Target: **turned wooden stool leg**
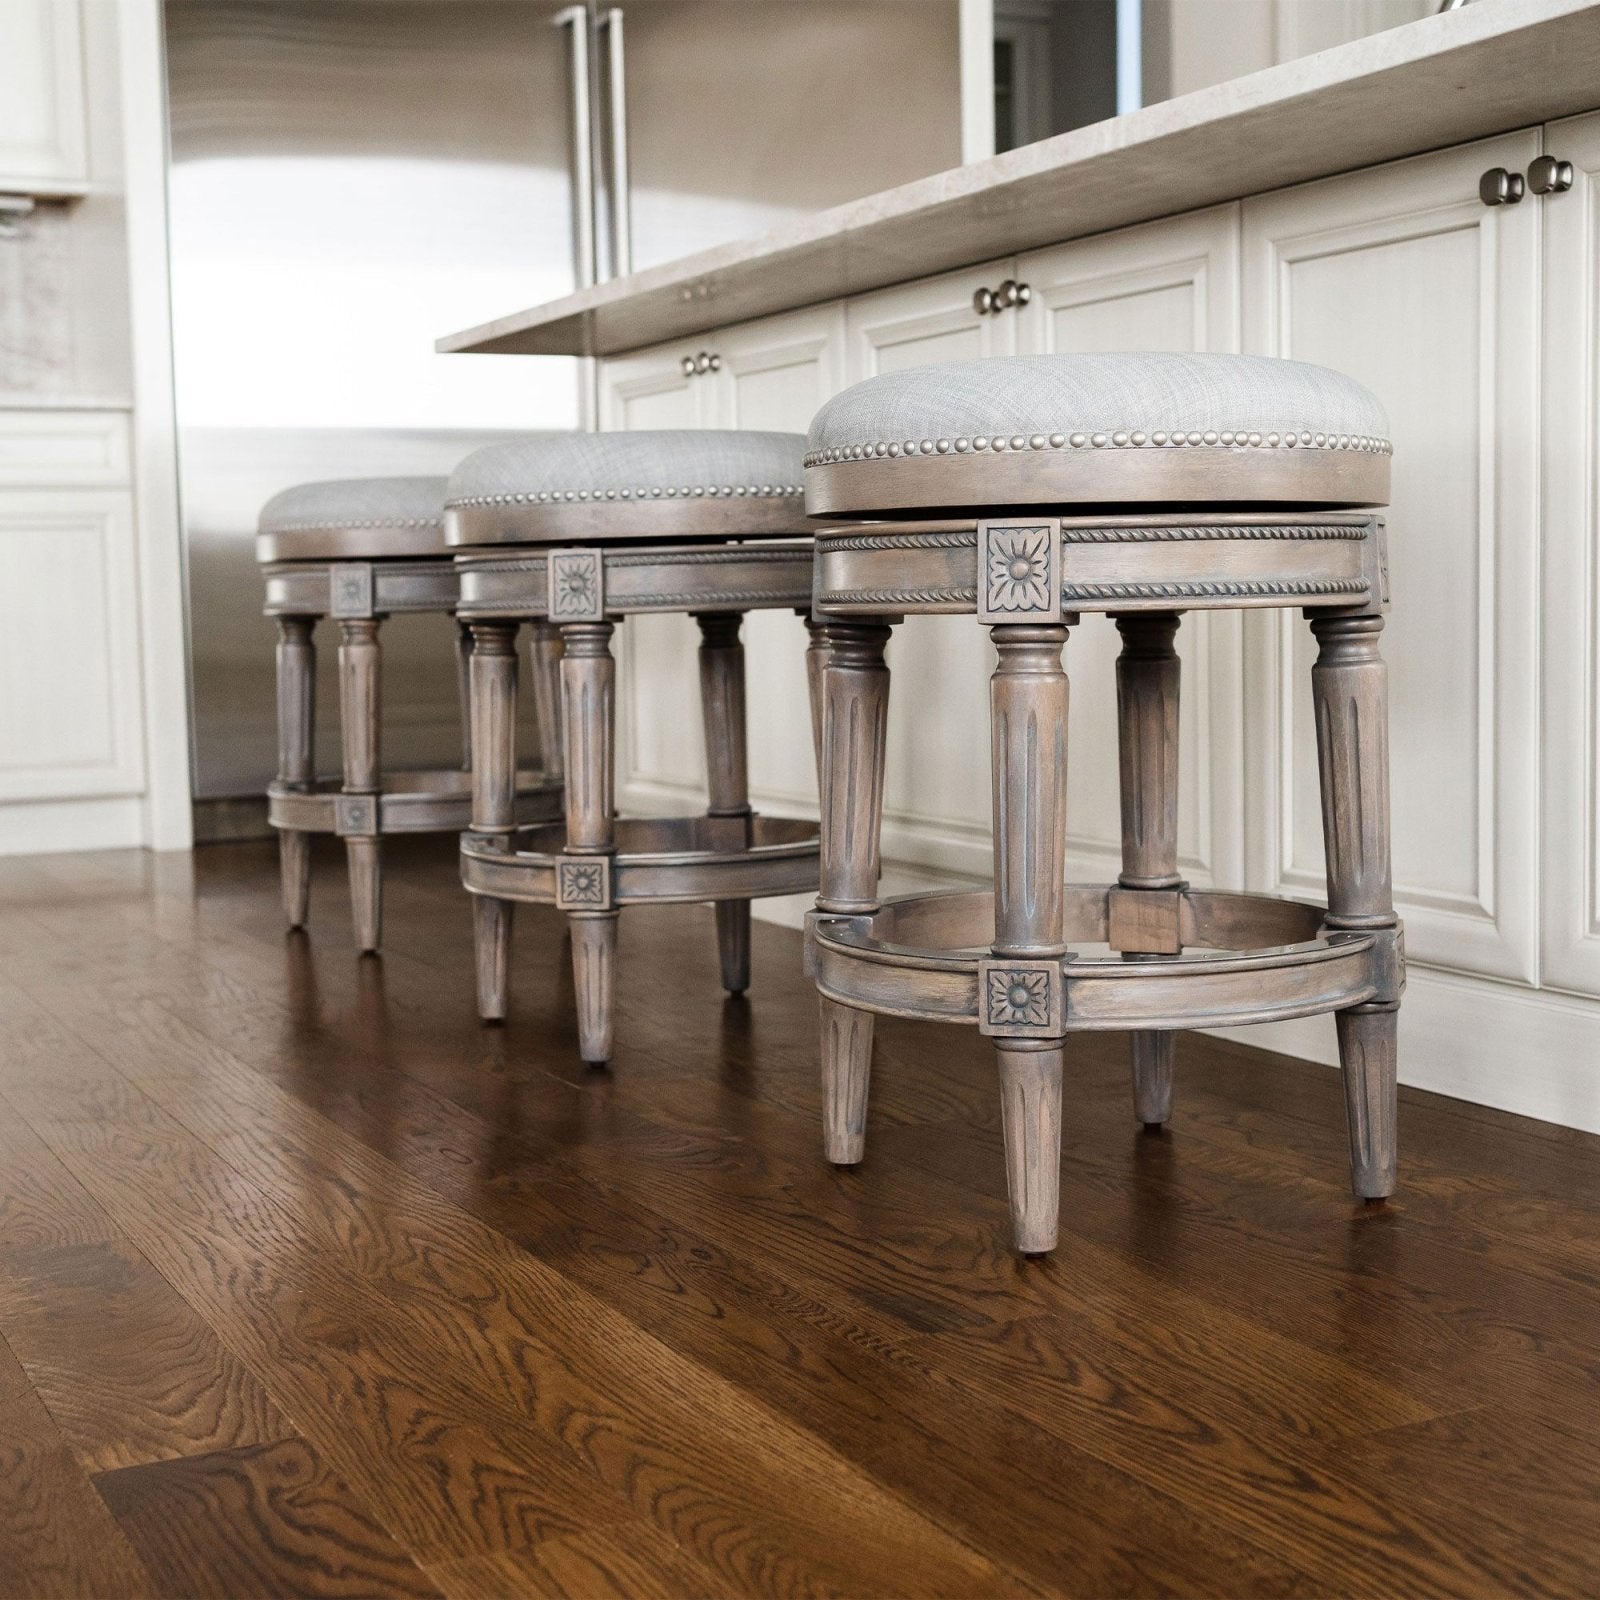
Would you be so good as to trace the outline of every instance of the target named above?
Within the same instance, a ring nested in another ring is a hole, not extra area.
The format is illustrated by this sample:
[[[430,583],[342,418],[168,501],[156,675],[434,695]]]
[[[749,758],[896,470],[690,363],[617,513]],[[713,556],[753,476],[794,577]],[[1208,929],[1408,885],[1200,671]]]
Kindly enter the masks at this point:
[[[461,770],[470,773],[472,763],[471,696],[470,680],[473,643],[470,625],[459,621],[456,626],[456,660],[462,753]]]
[[[380,762],[381,664],[378,634],[381,618],[343,618],[339,653],[341,728],[343,759],[343,788],[338,831],[345,836],[356,943],[362,953],[378,950],[381,930],[380,805]]]
[[[1064,991],[1060,963],[1066,949],[1064,928],[1068,683],[1061,661],[1067,627],[1001,625],[990,630],[1000,658],[990,684],[995,872],[995,939],[992,958],[979,965],[981,1030],[994,1037],[1001,1083],[1003,1128],[1014,1239],[1022,1254],[1046,1253],[1056,1246],[1058,1228],[1064,1014]]]
[[[545,779],[560,784],[564,771],[563,738],[561,724],[561,676],[562,642],[559,626],[539,620],[531,627],[531,679],[540,750],[540,767]]]
[[[1172,643],[1181,619],[1174,613],[1132,613],[1115,619],[1123,643],[1117,664],[1122,851],[1121,888],[1158,893],[1167,898],[1183,885],[1177,869],[1178,779],[1180,662]],[[1171,1115],[1175,1035],[1170,1031],[1140,1030],[1130,1035],[1135,1115],[1147,1128],[1164,1124]],[[1124,952],[1125,960],[1153,959],[1170,952]],[[1176,918],[1172,917],[1172,952],[1176,951]]]
[[[472,757],[471,833],[497,838],[509,852],[515,821],[517,665],[516,622],[496,621],[469,623],[473,646],[469,671]],[[484,1021],[503,1021],[508,1009],[509,964],[514,902],[479,894],[473,895],[475,968],[479,1016]]]
[[[314,617],[278,617],[277,670],[278,778],[281,783],[309,790],[315,783],[314,729],[315,675]],[[302,928],[307,922],[310,878],[310,834],[296,829],[279,829],[279,843],[282,902],[289,927]]]
[[[883,654],[891,630],[884,624],[832,621],[826,627],[820,779],[821,842],[819,912],[850,915],[877,910],[889,677]],[[874,1018],[872,1014],[823,998],[820,1002],[825,1155],[834,1164],[851,1165],[863,1159]]]
[[[1398,920],[1393,909],[1390,855],[1386,668],[1379,653],[1382,616],[1309,613],[1320,651],[1312,673],[1329,895],[1328,927],[1375,932],[1388,954],[1385,990],[1377,999],[1336,1013],[1347,1114],[1353,1190],[1362,1199],[1377,1200],[1394,1192],[1397,1161],[1397,1022],[1402,963]]]
[[[808,645],[806,655],[807,684],[815,762],[820,786],[823,757],[824,675],[828,651],[826,624],[814,619],[809,612],[801,614],[808,630]]]
[[[702,637],[698,656],[708,775],[708,817],[729,819],[727,827],[740,829],[738,845],[749,847],[751,812],[748,793],[744,651],[739,637],[742,617],[739,613],[696,613]],[[743,994],[749,987],[750,974],[751,907],[748,899],[714,902],[723,988],[732,995]]]
[[[614,776],[615,664],[609,647],[614,624],[606,621],[563,624],[564,653],[561,674],[567,765],[565,799],[567,838],[564,857],[558,862],[558,906],[567,912],[572,942],[580,1056],[587,1064],[604,1065],[612,1057],[618,912],[612,896],[611,857],[614,850]]]

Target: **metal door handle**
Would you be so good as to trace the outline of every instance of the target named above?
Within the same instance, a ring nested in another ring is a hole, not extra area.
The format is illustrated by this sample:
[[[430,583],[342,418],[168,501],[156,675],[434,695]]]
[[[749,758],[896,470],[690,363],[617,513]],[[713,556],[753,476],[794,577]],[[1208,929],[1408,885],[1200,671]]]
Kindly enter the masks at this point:
[[[571,5],[558,12],[552,20],[554,26],[570,28],[569,70],[574,198],[574,263],[578,288],[588,288],[597,282],[595,195],[591,120],[588,10],[584,5]]]
[[[1575,177],[1575,170],[1572,162],[1546,155],[1535,159],[1527,170],[1527,186],[1534,194],[1543,194],[1564,192],[1572,188]]]
[[[602,13],[597,26],[606,33],[607,94],[609,118],[608,178],[610,201],[611,271],[614,276],[632,271],[631,220],[631,180],[629,172],[625,69],[624,14],[620,7],[612,7]]]
[[[1525,187],[1523,176],[1501,167],[1495,167],[1484,173],[1480,179],[1478,190],[1479,197],[1483,204],[1490,207],[1517,203],[1523,198]]]

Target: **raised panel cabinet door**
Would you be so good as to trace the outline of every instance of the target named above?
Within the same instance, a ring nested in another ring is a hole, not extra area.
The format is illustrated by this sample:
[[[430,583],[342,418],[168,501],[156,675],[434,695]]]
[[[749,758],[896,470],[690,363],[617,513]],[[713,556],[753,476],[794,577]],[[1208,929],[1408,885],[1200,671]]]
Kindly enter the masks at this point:
[[[1600,996],[1600,435],[1600,113],[1548,125],[1543,138],[1546,155],[1572,164],[1572,187],[1539,198],[1544,249],[1542,432],[1543,685],[1542,978],[1548,984]]]
[[[1395,454],[1388,526],[1393,607],[1382,648],[1389,663],[1395,901],[1405,920],[1410,957],[1431,966],[1537,982],[1539,203],[1487,206],[1478,199],[1479,177],[1494,166],[1522,172],[1539,152],[1539,134],[1529,130],[1246,201],[1243,206],[1245,349],[1334,367],[1369,385],[1388,411]],[[1254,614],[1245,626],[1252,779],[1247,824],[1247,864],[1257,887],[1322,898],[1324,864],[1310,686],[1313,640],[1297,613]]]
[[[143,723],[132,505],[127,493],[89,490],[31,491],[0,492],[0,801],[36,801],[138,794],[144,787]]]
[[[695,428],[710,425],[715,409],[714,383],[710,374],[690,370],[705,342],[688,341],[602,362],[599,386],[599,420],[602,431]]]
[[[896,629],[887,651],[892,676],[884,799],[883,848],[887,858],[986,877],[992,872],[990,782],[988,760],[989,682],[995,656],[985,631],[970,617],[922,617]],[[1010,258],[861,296],[847,303],[847,366],[851,383],[879,374],[948,362],[1014,354],[1022,312],[1018,307],[980,314],[973,295],[1016,279],[1015,262]]]
[[[80,191],[88,182],[82,26],[78,0],[4,0],[0,5],[0,191],[44,194]]]
[[[1017,276],[1032,292],[1018,324],[1019,354],[1143,351],[1238,351],[1240,334],[1240,216],[1236,203],[1047,249],[1019,258]],[[1239,613],[1217,612],[1186,615],[1175,640],[1182,664],[1179,730],[1179,870],[1195,884],[1240,887],[1243,873],[1242,631]],[[1064,658],[1072,685],[1069,731],[1068,876],[1095,881],[1115,881],[1121,864],[1115,663],[1120,641],[1110,618],[1086,615],[1069,639]]]
[[[718,426],[806,433],[818,408],[845,385],[845,307],[840,301],[730,328],[716,335],[708,347],[720,357],[717,378]],[[816,762],[810,738],[805,660],[809,638],[802,619],[790,612],[758,611],[746,615],[743,632],[746,666],[749,777],[752,801],[759,809],[791,813],[816,807]],[[694,694],[695,651],[674,669],[684,675],[684,695]]]

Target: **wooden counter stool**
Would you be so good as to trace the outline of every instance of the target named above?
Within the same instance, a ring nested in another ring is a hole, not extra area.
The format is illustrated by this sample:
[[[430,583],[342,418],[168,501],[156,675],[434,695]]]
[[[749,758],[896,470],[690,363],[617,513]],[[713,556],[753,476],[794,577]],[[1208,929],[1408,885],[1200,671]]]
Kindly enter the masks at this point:
[[[818,534],[817,616],[825,623],[822,885],[807,947],[822,1000],[826,1154],[837,1164],[862,1160],[873,1013],[973,1024],[996,1043],[1014,1240],[1023,1253],[1049,1252],[1057,1241],[1063,1041],[1072,1030],[1131,1030],[1136,1117],[1158,1125],[1170,1116],[1174,1030],[1336,1013],[1355,1194],[1383,1198],[1395,1185],[1396,1015],[1403,982],[1402,940],[1391,899],[1385,673],[1378,646],[1387,601],[1383,522],[1360,509],[1387,503],[1390,450],[1381,406],[1355,382],[1323,368],[1250,356],[1145,354],[1002,358],[884,375],[848,389],[820,411],[808,439],[807,509],[825,519],[884,519]],[[1321,651],[1312,675],[1328,868],[1327,909],[1262,896],[1188,890],[1176,867],[1179,663],[1172,643],[1184,609],[1303,607]],[[883,652],[893,621],[934,612],[974,614],[999,653],[990,693],[995,877],[994,892],[930,895],[880,905],[877,893],[888,677]],[[1061,660],[1068,629],[1084,610],[1114,613],[1123,643],[1117,670],[1124,867],[1116,886],[1064,886],[1067,683]],[[1110,957],[1073,952],[1073,944],[1110,945]]]
[[[457,769],[384,773],[380,758],[380,625],[389,614],[407,612],[453,613],[457,597],[457,577],[443,537],[444,477],[395,477],[310,483],[293,487],[272,498],[260,513],[257,554],[266,582],[266,613],[277,618],[279,776],[269,789],[269,820],[279,833],[284,908],[291,928],[305,925],[309,900],[310,834],[334,833],[346,842],[357,949],[377,950],[381,931],[380,839],[387,832],[461,831],[470,817],[470,791],[466,680],[468,639],[457,630],[457,659],[463,720],[463,764]],[[543,751],[542,767],[517,774],[517,814],[529,821],[561,814],[560,749],[555,708],[559,645],[546,629],[534,653]],[[339,672],[343,781],[319,781],[314,766],[315,622],[325,615],[339,620]]]
[[[510,926],[515,901],[553,904],[566,912],[571,935],[581,1057],[598,1065],[612,1057],[617,926],[620,909],[630,903],[715,901],[723,987],[738,994],[749,985],[750,898],[815,890],[819,839],[815,823],[755,816],[747,791],[742,614],[751,609],[791,608],[809,616],[813,555],[801,490],[802,436],[708,430],[547,436],[487,448],[468,458],[450,478],[446,538],[457,548],[462,617],[473,633],[470,687],[474,742],[472,825],[462,844],[463,883],[474,896],[479,1009],[486,1021],[506,1014]],[[610,644],[617,618],[659,612],[688,612],[696,617],[710,804],[704,817],[617,820],[614,805],[614,666]],[[558,627],[564,647],[561,681],[567,779],[565,823],[518,829],[512,808],[517,626]]]

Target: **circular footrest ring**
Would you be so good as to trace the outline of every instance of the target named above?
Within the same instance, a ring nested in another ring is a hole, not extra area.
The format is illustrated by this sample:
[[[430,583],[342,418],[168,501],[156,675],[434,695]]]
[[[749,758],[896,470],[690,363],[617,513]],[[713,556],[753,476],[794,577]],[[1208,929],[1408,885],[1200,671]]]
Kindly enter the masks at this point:
[[[846,917],[818,911],[809,922],[810,959],[819,990],[825,997],[858,1009],[901,1017],[972,1024],[1001,1037],[1055,1037],[1073,1031],[1217,1027],[1289,1019],[1397,997],[1401,968],[1398,930],[1343,931],[1325,927],[1326,909],[1264,895],[1178,890],[1180,954],[1086,955],[1071,952],[1056,961],[993,958],[994,903],[991,891],[921,895],[888,903],[874,913]],[[1104,944],[1110,932],[1109,889],[1073,884],[1065,889],[1067,943]]]
[[[363,835],[415,832],[459,832],[471,823],[471,772],[450,768],[383,773],[385,789],[377,795],[345,795],[338,780],[324,780],[308,790],[275,783],[268,789],[268,819],[273,827],[292,831]],[[518,773],[516,812],[519,822],[534,823],[562,815],[563,784],[547,779],[542,771],[532,767]]]
[[[464,833],[461,855],[463,884],[469,891],[499,899],[552,904],[566,910],[603,912],[628,903],[688,903],[816,892],[819,856],[818,826],[815,822],[754,815],[617,820],[614,826],[615,851],[608,855],[566,853],[566,827],[562,822],[524,827],[508,837]]]

